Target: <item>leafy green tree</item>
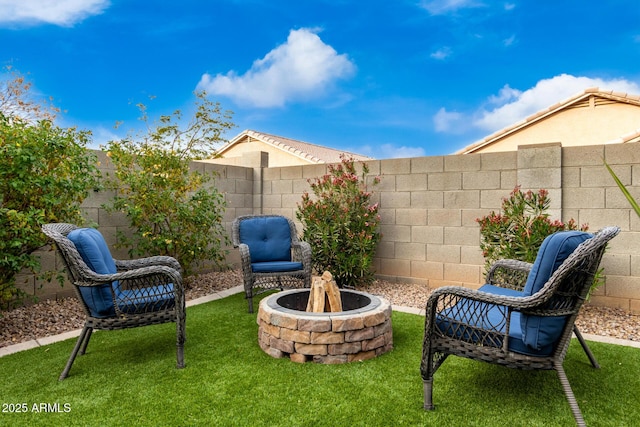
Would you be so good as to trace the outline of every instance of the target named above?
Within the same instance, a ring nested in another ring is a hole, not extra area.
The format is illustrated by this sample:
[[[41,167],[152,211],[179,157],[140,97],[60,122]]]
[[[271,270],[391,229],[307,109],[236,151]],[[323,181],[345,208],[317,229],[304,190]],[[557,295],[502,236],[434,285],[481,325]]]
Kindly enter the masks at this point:
[[[104,147],[115,168],[115,174],[106,181],[107,187],[117,191],[113,201],[108,207],[112,211],[122,212],[129,219],[133,234],[118,232],[118,245],[128,247],[130,256],[151,254],[173,256],[178,260],[188,274],[199,261],[211,261],[221,267],[225,257],[221,247],[229,242],[221,223],[226,205],[223,195],[213,186],[213,176],[190,169],[191,162],[213,156],[217,147],[224,142],[223,134],[234,126],[231,120],[231,113],[222,111],[219,103],[214,103],[206,98],[206,93],[196,93],[196,108],[193,118],[184,124],[182,112],[178,110],[171,115],[161,116],[157,123],[150,122],[144,105],[138,105],[142,112],[142,120],[147,126],[147,133],[137,137],[130,137],[110,142]]]
[[[329,166],[329,173],[310,182],[314,198],[308,193],[304,193],[296,215],[303,225],[303,239],[311,244],[313,251],[313,267],[318,273],[327,270],[331,272],[340,287],[353,287],[370,283],[373,279],[372,265],[377,245],[381,238],[378,228],[380,220],[377,203],[371,204],[371,193],[367,191],[366,176],[369,171],[367,164],[363,162],[361,176],[357,172],[354,160],[343,156],[341,164]],[[373,185],[379,184],[379,177],[374,177]]]
[[[83,222],[80,206],[91,190],[97,187],[99,177],[96,158],[85,148],[90,139],[90,132],[55,126],[49,118],[37,119],[32,115],[27,119],[11,110],[4,111],[0,111],[0,306],[5,308],[20,301],[23,296],[15,287],[15,275],[24,269],[39,270],[39,260],[31,253],[45,244],[47,240],[40,228],[44,222]]]

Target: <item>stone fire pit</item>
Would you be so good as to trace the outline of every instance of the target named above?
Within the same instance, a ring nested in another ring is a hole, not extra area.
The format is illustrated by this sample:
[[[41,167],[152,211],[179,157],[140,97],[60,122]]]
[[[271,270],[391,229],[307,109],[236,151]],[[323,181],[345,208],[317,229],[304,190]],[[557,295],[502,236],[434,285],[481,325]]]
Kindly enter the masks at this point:
[[[285,291],[270,295],[261,301],[257,317],[257,322],[259,326],[258,339],[260,347],[268,354],[276,358],[288,357],[293,361],[301,363],[309,361],[327,364],[336,364],[366,360],[387,352],[393,348],[393,340],[390,303],[384,298],[357,291],[340,290],[343,311],[337,312],[311,313],[305,311],[310,293],[308,289]]]

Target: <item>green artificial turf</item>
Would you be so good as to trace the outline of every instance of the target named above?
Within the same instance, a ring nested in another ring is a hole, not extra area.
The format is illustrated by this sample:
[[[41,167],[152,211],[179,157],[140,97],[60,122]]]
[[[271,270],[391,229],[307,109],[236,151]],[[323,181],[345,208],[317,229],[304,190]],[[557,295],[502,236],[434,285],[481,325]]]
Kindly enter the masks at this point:
[[[131,425],[218,426],[493,426],[572,426],[574,421],[555,371],[523,372],[450,356],[436,374],[434,385],[435,412],[422,410],[422,383],[419,371],[423,326],[423,317],[397,312],[393,313],[394,350],[371,360],[340,365],[301,364],[268,356],[257,345],[256,315],[246,313],[246,303],[240,293],[221,300],[189,308],[187,318],[186,369],[175,370],[175,326],[171,324],[94,334],[86,355],[78,357],[67,379],[59,383],[58,378],[76,340],[69,340],[0,358],[2,381],[0,388],[0,425],[48,425],[109,426]],[[598,343],[589,343],[603,368],[596,370],[592,368],[577,342],[572,342],[564,366],[588,425],[634,426],[640,424],[640,349]]]

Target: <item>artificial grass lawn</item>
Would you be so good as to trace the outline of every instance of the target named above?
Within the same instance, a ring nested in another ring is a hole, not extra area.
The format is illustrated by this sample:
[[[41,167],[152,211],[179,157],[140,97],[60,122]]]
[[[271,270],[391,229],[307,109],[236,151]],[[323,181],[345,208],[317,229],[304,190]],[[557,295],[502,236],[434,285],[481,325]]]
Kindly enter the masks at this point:
[[[93,426],[125,425],[282,426],[386,426],[395,425],[472,426],[536,426],[575,425],[555,371],[524,372],[458,358],[450,357],[436,374],[434,388],[435,411],[423,411],[422,384],[419,369],[424,317],[397,312],[393,313],[394,350],[373,360],[340,365],[300,364],[266,355],[257,345],[256,315],[246,313],[246,303],[240,293],[221,300],[189,308],[187,314],[186,369],[175,370],[175,326],[171,324],[94,334],[86,355],[77,358],[68,378],[60,383],[57,379],[76,340],[70,340],[0,358],[2,376],[0,425],[70,425]],[[599,371],[592,368],[577,342],[572,342],[564,366],[588,425],[639,425],[640,418],[640,349],[597,343],[589,343],[602,367]],[[17,408],[11,405],[27,404],[27,413],[6,413]],[[57,402],[59,412],[33,412],[43,404],[53,410]]]

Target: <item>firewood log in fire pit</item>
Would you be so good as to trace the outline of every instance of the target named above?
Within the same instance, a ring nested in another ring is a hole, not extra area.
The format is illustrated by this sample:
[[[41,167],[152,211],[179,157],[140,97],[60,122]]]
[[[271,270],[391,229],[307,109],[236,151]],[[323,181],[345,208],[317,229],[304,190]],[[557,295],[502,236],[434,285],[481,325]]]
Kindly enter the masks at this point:
[[[342,310],[340,291],[335,281],[329,271],[325,271],[320,277],[314,277],[310,291],[306,312],[341,312]]]

